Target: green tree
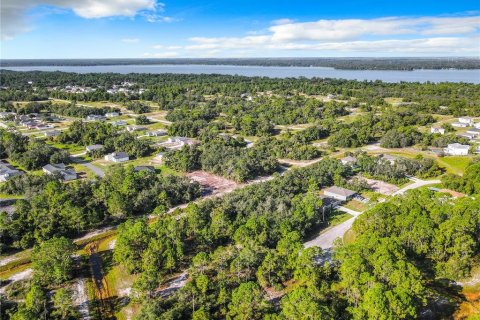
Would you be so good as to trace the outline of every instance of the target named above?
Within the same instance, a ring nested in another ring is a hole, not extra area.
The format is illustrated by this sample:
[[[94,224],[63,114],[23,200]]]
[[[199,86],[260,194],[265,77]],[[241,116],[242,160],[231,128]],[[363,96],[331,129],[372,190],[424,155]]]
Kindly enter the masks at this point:
[[[240,320],[255,319],[260,319],[266,309],[266,302],[264,301],[262,292],[259,286],[254,282],[248,282],[244,283],[241,283],[240,286],[233,290],[232,295],[231,302],[229,305],[228,319],[232,319]]]
[[[59,288],[55,293],[52,300],[53,304],[53,309],[52,316],[62,320],[71,319],[76,319],[78,315],[76,310],[72,303],[72,298],[71,294],[68,290],[64,288]]]
[[[42,243],[34,247],[32,255],[32,266],[34,278],[44,285],[59,284],[71,278],[73,269],[72,256],[75,251],[75,247],[72,241],[63,237],[59,238],[53,238]]]

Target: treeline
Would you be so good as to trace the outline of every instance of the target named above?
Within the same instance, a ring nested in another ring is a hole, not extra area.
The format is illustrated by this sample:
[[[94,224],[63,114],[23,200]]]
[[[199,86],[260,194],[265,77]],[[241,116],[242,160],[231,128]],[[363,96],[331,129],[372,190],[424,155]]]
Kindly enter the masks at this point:
[[[417,113],[420,112],[428,114],[437,113],[459,115],[480,115],[480,92],[478,84],[456,83],[385,83],[378,81],[361,81],[317,78],[309,79],[282,79],[220,75],[139,74],[81,74],[58,72],[17,72],[1,70],[2,85],[8,88],[0,90],[0,101],[26,101],[45,100],[49,97],[80,101],[102,101],[107,100],[126,104],[132,100],[140,100],[153,101],[166,110],[191,106],[205,101],[205,97],[213,98],[224,96],[226,100],[233,98],[238,105],[238,99],[246,94],[254,99],[261,96],[265,99],[277,96],[286,97],[299,94],[310,96],[335,94],[338,99],[353,100],[360,105],[373,106],[387,105],[384,99],[392,97],[401,98],[405,104],[402,108],[408,108]],[[123,93],[110,94],[105,91],[115,85],[119,85],[126,80],[146,89],[142,94],[132,94],[128,96]],[[96,92],[82,93],[69,93],[58,90],[48,91],[47,88],[64,87],[68,85],[79,85],[97,88]],[[27,83],[33,81],[32,85]]]
[[[61,59],[44,59],[40,60],[32,59],[24,59],[20,60],[14,59],[2,60],[0,66],[4,67],[23,66],[85,66],[108,65],[157,65],[168,64],[189,65],[193,64],[206,65],[229,65],[252,66],[275,66],[288,67],[292,66],[307,67],[330,67],[338,69],[357,70],[403,70],[426,69],[480,69],[480,59],[476,58],[417,58],[413,57],[399,58],[315,58],[300,58],[198,58],[138,59],[75,59],[71,60]]]
[[[67,151],[58,149],[46,144],[42,141],[31,139],[18,133],[8,131],[4,129],[0,129],[0,158],[8,158],[28,170],[37,170],[50,163],[70,163],[70,156]]]
[[[95,144],[99,144],[103,145],[103,149],[91,151],[90,155],[94,157],[99,157],[111,152],[126,152],[130,157],[137,158],[144,157],[152,154],[155,150],[149,141],[137,139],[136,136],[128,132],[121,132],[115,127],[108,123],[96,122],[89,122],[75,121],[69,126],[68,130],[63,131],[56,139],[58,141],[62,143],[75,144],[82,146],[86,146]]]
[[[18,114],[23,114],[38,113],[42,112],[49,113],[71,117],[81,118],[85,118],[89,115],[104,115],[109,112],[117,111],[118,113],[119,109],[117,108],[113,108],[105,106],[103,107],[89,107],[78,105],[74,102],[67,104],[52,103],[51,100],[47,102],[31,102],[24,104],[5,103],[3,107],[5,111],[14,112]]]
[[[1,186],[1,191],[8,194],[21,195],[28,194],[27,198],[18,200],[15,205],[15,211],[10,216],[3,212],[0,221],[0,234],[2,234],[2,251],[14,248],[27,248],[42,241],[58,236],[73,237],[83,232],[107,223],[110,223],[130,217],[153,213],[163,213],[170,207],[193,200],[200,195],[200,188],[197,183],[193,183],[186,178],[170,175],[164,176],[146,171],[136,172],[132,166],[112,168],[103,179],[94,181],[77,181],[67,184],[51,179],[40,179],[34,176],[28,175],[13,178]],[[31,185],[37,185],[34,190]]]

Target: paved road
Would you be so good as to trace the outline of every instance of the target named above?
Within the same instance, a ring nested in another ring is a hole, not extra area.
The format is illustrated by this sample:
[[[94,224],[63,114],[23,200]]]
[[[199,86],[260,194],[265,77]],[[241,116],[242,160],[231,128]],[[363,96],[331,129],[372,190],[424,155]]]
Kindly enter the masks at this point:
[[[392,196],[404,194],[406,191],[419,188],[427,185],[434,184],[438,184],[442,182],[439,180],[422,180],[414,177],[410,177],[409,180],[413,181],[415,183],[405,186],[406,187],[400,189],[391,195],[394,195]]]

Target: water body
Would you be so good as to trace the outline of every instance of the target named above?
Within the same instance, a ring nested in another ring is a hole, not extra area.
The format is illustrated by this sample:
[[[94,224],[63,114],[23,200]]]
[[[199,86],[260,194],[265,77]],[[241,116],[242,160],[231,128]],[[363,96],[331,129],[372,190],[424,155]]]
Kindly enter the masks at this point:
[[[456,69],[434,70],[425,69],[410,71],[382,70],[341,70],[325,67],[273,67],[251,66],[213,65],[98,65],[94,66],[33,66],[11,67],[2,67],[3,69],[19,71],[31,71],[35,70],[44,71],[58,71],[82,73],[119,73],[123,74],[134,73],[152,73],[157,74],[164,73],[187,74],[217,74],[251,76],[262,76],[274,78],[303,77],[310,78],[316,77],[323,78],[335,78],[353,80],[380,80],[386,82],[452,82],[480,83],[480,70],[460,70]]]

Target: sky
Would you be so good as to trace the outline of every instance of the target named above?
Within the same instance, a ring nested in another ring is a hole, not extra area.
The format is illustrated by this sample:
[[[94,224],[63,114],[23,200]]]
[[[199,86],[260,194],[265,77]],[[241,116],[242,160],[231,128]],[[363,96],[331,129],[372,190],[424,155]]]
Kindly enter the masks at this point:
[[[263,1],[259,0],[227,1],[140,0],[0,0],[0,59],[106,58],[152,58],[293,57],[385,57],[480,56],[480,0],[412,0],[390,1],[369,0]]]

